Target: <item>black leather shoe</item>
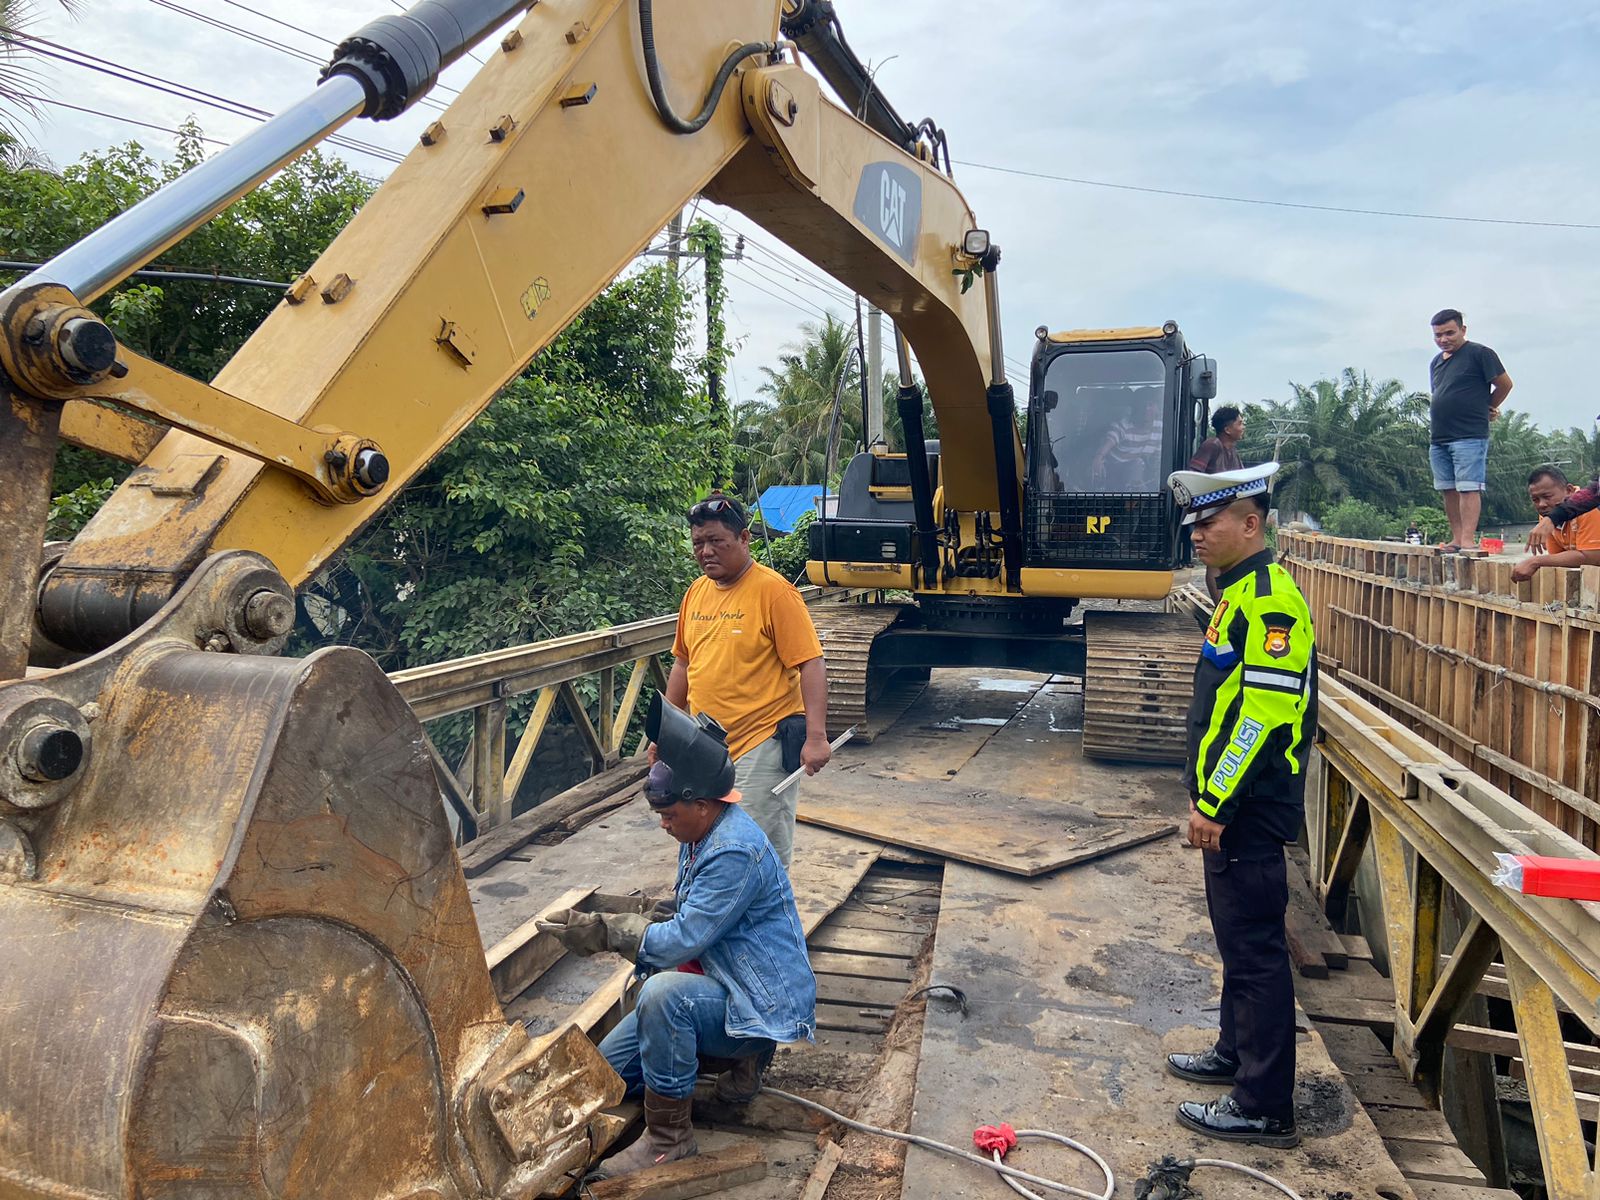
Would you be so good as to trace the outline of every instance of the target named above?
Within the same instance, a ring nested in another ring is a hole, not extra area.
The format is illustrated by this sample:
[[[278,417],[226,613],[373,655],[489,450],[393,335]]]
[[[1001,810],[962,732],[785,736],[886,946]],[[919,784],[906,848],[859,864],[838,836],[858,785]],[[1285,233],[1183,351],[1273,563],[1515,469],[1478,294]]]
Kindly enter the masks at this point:
[[[1174,1053],[1168,1055],[1166,1060],[1168,1072],[1180,1078],[1197,1083],[1232,1083],[1238,1068],[1238,1063],[1231,1062],[1219,1055],[1214,1048],[1199,1054]]]
[[[1223,1140],[1282,1148],[1298,1146],[1300,1138],[1294,1121],[1265,1117],[1252,1117],[1243,1112],[1230,1094],[1205,1103],[1190,1101],[1181,1103],[1177,1109],[1177,1120],[1185,1127],[1201,1134]]]

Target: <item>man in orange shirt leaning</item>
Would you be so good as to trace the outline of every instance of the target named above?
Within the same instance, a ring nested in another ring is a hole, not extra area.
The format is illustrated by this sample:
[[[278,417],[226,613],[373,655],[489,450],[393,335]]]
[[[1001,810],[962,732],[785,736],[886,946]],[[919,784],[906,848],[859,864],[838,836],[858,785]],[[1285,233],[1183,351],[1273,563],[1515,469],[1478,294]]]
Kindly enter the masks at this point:
[[[1552,530],[1545,539],[1545,553],[1526,558],[1513,567],[1512,576],[1517,581],[1530,580],[1541,567],[1574,567],[1600,564],[1600,510],[1584,512]],[[1553,466],[1541,466],[1529,475],[1528,490],[1536,510],[1542,519],[1577,491],[1561,470]]]
[[[747,515],[736,499],[715,492],[688,511],[693,553],[704,575],[688,588],[681,606],[666,701],[693,714],[706,712],[726,730],[744,808],[768,836],[786,870],[792,854],[798,782],[774,796],[771,789],[800,766],[811,776],[828,763],[831,753],[826,731],[827,683],[822,649],[807,607],[796,589],[780,575],[752,559]]]

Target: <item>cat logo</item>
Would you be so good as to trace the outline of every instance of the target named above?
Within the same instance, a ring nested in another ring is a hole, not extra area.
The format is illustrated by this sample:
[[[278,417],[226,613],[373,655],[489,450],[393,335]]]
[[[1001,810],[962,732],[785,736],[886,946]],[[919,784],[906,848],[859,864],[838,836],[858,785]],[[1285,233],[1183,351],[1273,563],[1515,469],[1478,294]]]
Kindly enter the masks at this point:
[[[1267,626],[1263,647],[1266,654],[1274,658],[1282,658],[1287,656],[1291,650],[1289,627],[1279,624]]]
[[[880,180],[880,227],[886,239],[904,252],[906,242],[906,215],[907,191],[891,174],[885,173]]]
[[[1108,532],[1111,521],[1110,516],[1088,516],[1086,520],[1086,533],[1093,535],[1100,535]]]

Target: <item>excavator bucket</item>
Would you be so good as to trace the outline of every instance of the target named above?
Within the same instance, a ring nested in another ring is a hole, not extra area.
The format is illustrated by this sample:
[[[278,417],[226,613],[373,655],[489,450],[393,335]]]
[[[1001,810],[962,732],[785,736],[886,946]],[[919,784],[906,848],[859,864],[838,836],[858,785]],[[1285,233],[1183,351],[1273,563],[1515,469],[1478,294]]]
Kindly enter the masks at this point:
[[[342,648],[298,659],[231,653],[249,644],[238,614],[288,588],[259,556],[235,552],[210,559],[142,633],[69,669],[0,686],[0,762],[17,763],[20,748],[77,740],[80,761],[68,772],[1,770],[0,940],[12,953],[0,985],[6,1051],[0,1055],[0,1197],[106,1196],[161,1200],[220,1197],[381,1198],[531,1197],[560,1184],[615,1137],[618,1123],[601,1110],[620,1101],[623,1085],[584,1035],[573,1028],[535,1042],[501,1013],[418,721],[370,657]]]

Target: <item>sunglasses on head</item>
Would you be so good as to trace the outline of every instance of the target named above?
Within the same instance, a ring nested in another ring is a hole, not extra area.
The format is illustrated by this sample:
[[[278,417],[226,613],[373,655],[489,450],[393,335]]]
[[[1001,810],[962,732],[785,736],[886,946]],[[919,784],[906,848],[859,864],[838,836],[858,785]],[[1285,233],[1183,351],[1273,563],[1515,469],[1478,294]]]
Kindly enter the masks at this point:
[[[742,523],[743,515],[733,500],[722,497],[715,497],[697,503],[688,510],[688,519],[692,521],[715,516],[726,512]]]

